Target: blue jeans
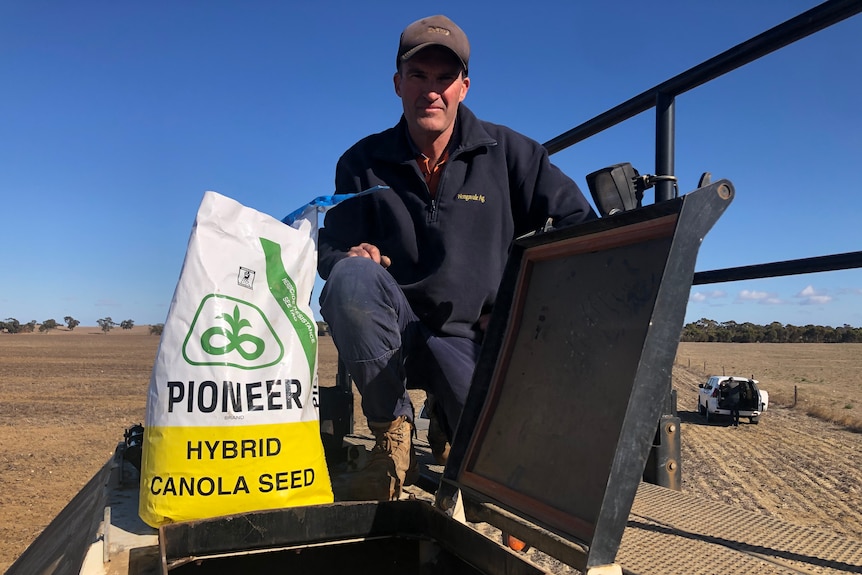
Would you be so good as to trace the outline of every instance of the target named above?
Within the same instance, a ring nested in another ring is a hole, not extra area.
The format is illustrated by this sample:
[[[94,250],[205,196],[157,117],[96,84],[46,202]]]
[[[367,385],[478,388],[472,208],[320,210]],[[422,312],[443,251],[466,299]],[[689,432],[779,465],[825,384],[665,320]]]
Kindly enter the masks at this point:
[[[362,397],[361,405],[366,418],[373,422],[388,422],[402,415],[413,421],[414,411],[406,387],[423,389],[435,395],[440,422],[450,441],[464,405],[480,350],[479,344],[467,338],[434,335],[417,317],[399,286],[382,266],[367,258],[347,257],[334,266],[320,296],[321,313],[328,324],[336,347]]]

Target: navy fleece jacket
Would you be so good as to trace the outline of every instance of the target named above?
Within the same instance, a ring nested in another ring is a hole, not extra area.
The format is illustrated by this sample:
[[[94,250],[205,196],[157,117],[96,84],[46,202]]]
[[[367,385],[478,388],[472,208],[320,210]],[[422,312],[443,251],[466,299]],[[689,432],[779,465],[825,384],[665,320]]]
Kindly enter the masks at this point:
[[[597,217],[575,182],[551,164],[544,146],[508,128],[479,120],[462,104],[457,115],[454,143],[433,201],[414,157],[404,118],[393,128],[364,138],[344,153],[336,166],[336,193],[359,192],[378,185],[390,188],[349,199],[329,210],[319,233],[319,273],[323,279],[352,246],[365,242],[375,245],[393,261],[388,269],[403,290],[415,313],[434,333],[482,340],[477,319],[493,307],[512,241],[516,237],[543,227],[549,217],[557,228]]]

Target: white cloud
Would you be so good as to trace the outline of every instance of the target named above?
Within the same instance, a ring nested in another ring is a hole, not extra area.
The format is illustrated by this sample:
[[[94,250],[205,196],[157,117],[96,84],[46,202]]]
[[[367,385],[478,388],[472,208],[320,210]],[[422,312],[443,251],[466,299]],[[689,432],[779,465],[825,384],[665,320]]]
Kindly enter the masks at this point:
[[[802,299],[799,305],[820,305],[829,303],[833,298],[827,295],[817,295]]]
[[[709,292],[695,292],[691,293],[689,300],[690,302],[699,303],[703,303],[709,300],[713,300],[720,299],[726,297],[726,292],[719,290],[714,290]]]
[[[795,296],[798,297],[805,298],[817,295],[817,292],[812,285],[808,285]]]
[[[752,290],[741,290],[737,295],[735,302],[738,303],[756,303],[762,305],[779,305],[785,303],[777,294],[769,292]]]
[[[752,301],[757,301],[764,300],[772,296],[767,292],[748,290],[743,290],[739,292],[738,297],[739,300]]]
[[[808,285],[795,296],[796,298],[800,299],[799,305],[824,305],[832,301],[834,299],[823,290],[817,290],[812,285]]]

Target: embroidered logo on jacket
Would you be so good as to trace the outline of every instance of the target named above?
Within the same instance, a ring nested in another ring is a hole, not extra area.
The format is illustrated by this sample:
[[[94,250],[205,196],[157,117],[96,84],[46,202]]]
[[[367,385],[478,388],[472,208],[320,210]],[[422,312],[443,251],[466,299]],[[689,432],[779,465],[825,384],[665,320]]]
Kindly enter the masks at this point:
[[[460,193],[456,195],[456,199],[468,202],[473,201],[478,201],[485,204],[485,196],[482,194],[466,194]]]

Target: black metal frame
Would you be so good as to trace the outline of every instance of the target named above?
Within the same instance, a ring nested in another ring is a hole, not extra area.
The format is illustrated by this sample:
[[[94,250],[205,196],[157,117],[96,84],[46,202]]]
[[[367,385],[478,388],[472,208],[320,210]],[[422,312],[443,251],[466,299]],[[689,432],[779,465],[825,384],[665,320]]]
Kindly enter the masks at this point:
[[[674,176],[675,108],[675,97],[852,16],[862,12],[862,3],[857,0],[829,0],[702,63],[549,140],[543,144],[550,154],[556,153],[652,108],[656,108],[655,169],[657,175]],[[693,284],[701,284],[857,268],[862,267],[862,251],[837,255],[762,264],[696,273]],[[656,184],[655,202],[668,200],[676,196],[673,181],[662,181]]]
[[[704,62],[549,140],[544,145],[550,154],[556,153],[652,108],[656,110],[655,135],[655,174],[661,176],[675,176],[675,97],[861,12],[862,4],[859,0],[829,0]],[[862,268],[862,251],[713,270],[695,273],[692,285],[697,285],[858,268]],[[658,425],[654,451],[644,476],[645,481],[676,489],[681,482],[681,465],[672,465],[673,459],[679,460],[679,434],[667,433],[671,428],[678,431],[680,422],[675,412],[675,400],[668,380],[668,401]],[[677,197],[673,177],[657,182],[655,189],[655,202],[659,203]]]
[[[673,175],[674,155],[674,101],[675,97],[814,33],[861,12],[862,8],[857,0],[830,0],[718,55],[630,99],[625,102],[550,140],[544,144],[550,154],[556,153],[652,108],[656,107],[656,174]],[[664,182],[657,186],[657,202],[674,197],[672,182]]]
[[[539,575],[545,572],[524,558],[505,551],[495,542],[468,526],[452,520],[426,502],[418,500],[404,500],[395,502],[355,502],[261,511],[165,525],[159,528],[161,572],[193,573],[276,572],[326,573],[343,571],[349,563],[351,573],[382,575],[393,573],[446,573],[472,575],[478,572],[493,575]]]
[[[561,559],[580,569],[613,563],[660,419],[701,240],[733,199],[733,186],[724,179],[678,198],[584,224],[519,239],[513,246],[466,403],[437,495],[437,507],[450,510],[461,492],[465,502],[480,502],[485,517],[500,515],[481,503],[489,503],[529,522],[509,526],[513,534],[539,548],[546,548],[546,532],[537,533],[535,525],[587,550],[584,556],[568,551]],[[562,280],[584,292],[575,305],[558,285]],[[545,397],[545,408],[522,411],[526,398]],[[576,350],[580,353],[572,364],[561,359]],[[538,332],[546,329],[557,335],[539,339]]]

